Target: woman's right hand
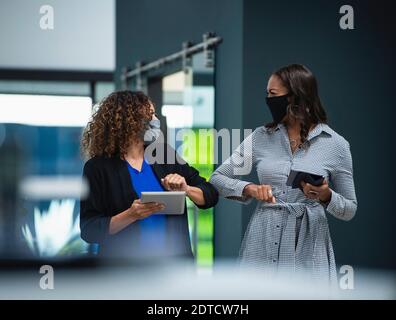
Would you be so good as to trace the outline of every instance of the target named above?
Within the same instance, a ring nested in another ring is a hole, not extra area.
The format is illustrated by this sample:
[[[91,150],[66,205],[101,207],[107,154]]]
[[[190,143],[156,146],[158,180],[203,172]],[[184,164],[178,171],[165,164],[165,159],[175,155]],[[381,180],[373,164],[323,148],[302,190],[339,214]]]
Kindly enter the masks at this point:
[[[136,199],[129,208],[118,214],[117,214],[111,218],[109,228],[109,234],[113,235],[125,228],[129,225],[134,222],[145,218],[156,212],[162,211],[166,207],[162,204],[153,202],[147,203],[142,203],[140,199]]]
[[[247,197],[251,197],[256,199],[260,201],[264,201],[270,203],[276,203],[276,200],[272,193],[272,187],[269,185],[263,185],[250,184],[246,185],[243,191],[243,195]]]
[[[129,209],[129,212],[132,217],[137,220],[140,220],[145,218],[156,212],[159,212],[165,208],[164,204],[154,202],[142,203],[140,199],[139,199],[134,200],[134,201]]]

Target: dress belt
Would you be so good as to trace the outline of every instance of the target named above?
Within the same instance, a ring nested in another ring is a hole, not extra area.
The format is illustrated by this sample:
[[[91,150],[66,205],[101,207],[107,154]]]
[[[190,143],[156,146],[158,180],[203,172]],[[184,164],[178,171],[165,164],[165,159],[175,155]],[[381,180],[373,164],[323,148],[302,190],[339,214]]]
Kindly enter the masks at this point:
[[[293,203],[283,202],[273,204],[267,203],[260,204],[260,208],[279,207],[285,208],[288,215],[284,231],[282,233],[279,250],[278,269],[288,271],[310,271],[313,267],[313,260],[314,248],[319,224],[319,220],[324,208],[319,202],[310,199],[306,202],[297,202]],[[296,224],[297,218],[302,218],[299,234],[296,247]]]

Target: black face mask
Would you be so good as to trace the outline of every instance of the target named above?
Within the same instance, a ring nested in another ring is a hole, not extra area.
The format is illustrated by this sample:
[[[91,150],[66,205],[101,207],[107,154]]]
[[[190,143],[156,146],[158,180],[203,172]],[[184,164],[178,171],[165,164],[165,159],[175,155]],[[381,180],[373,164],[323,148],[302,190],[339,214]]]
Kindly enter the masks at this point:
[[[269,108],[273,118],[273,120],[276,124],[280,123],[287,113],[287,108],[289,104],[288,98],[291,94],[287,94],[282,96],[266,97],[266,102]]]

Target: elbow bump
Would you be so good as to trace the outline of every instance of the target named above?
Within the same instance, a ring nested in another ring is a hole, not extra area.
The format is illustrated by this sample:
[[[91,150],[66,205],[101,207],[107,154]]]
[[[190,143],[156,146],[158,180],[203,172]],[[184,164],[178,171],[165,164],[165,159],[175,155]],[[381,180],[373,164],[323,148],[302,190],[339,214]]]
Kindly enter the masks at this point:
[[[206,182],[198,187],[202,190],[204,199],[204,203],[201,207],[205,209],[213,207],[217,204],[219,196],[219,193],[215,186],[209,182],[210,183]]]
[[[218,195],[212,195],[204,197],[204,204],[197,206],[201,209],[208,209],[213,207],[217,204],[218,200]]]

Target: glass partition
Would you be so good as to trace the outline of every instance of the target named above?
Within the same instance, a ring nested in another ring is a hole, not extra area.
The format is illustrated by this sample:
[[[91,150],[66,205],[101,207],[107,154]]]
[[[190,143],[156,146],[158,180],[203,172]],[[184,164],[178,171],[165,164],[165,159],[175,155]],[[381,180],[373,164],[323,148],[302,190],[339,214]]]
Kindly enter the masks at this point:
[[[213,163],[214,151],[213,139],[214,117],[214,93],[214,73],[213,66],[207,64],[204,53],[200,53],[193,56],[189,65],[184,70],[173,73],[162,78],[162,105],[157,107],[166,123],[165,127],[167,131],[167,142],[176,149],[181,156],[191,165],[197,169],[204,178],[208,179],[214,169]],[[192,248],[199,266],[211,266],[213,262],[213,209],[199,210],[192,202],[188,200],[188,216]]]

